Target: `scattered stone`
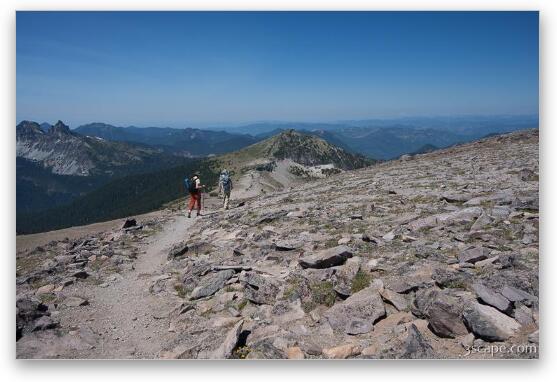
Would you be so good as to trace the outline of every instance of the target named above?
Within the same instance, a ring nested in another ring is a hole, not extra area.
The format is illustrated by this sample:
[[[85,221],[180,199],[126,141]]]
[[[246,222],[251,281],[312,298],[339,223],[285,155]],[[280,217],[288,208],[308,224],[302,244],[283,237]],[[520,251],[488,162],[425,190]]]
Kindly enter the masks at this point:
[[[405,340],[400,358],[407,359],[426,359],[435,358],[436,355],[432,347],[422,335],[414,323],[412,323],[407,329],[407,335]]]
[[[334,266],[342,265],[348,258],[352,257],[352,251],[349,247],[345,246],[338,246],[324,250],[323,250],[313,255],[303,257],[299,259],[300,265],[304,268],[315,268],[319,269],[326,268]]]
[[[501,291],[501,293],[504,297],[513,302],[527,301],[534,302],[538,300],[537,297],[522,290],[513,287],[506,284]]]
[[[276,251],[291,251],[302,247],[303,246],[303,242],[296,240],[278,240],[274,243]]]
[[[370,327],[378,320],[385,316],[385,307],[379,293],[373,288],[369,287],[354,294],[342,302],[337,303],[324,313],[324,316],[334,330],[346,332],[353,329],[350,325],[353,320],[366,321]]]
[[[473,333],[468,333],[468,334],[462,337],[460,341],[460,344],[466,349],[467,349],[471,348],[474,344],[474,342],[475,338]]]
[[[279,212],[275,212],[267,213],[262,215],[259,220],[256,221],[256,224],[263,224],[270,223],[287,215],[288,211],[277,211]]]
[[[379,244],[380,242],[381,241],[377,238],[373,236],[367,235],[369,234],[364,233],[362,236],[362,241],[366,242],[370,242],[374,244]]]
[[[342,237],[344,238],[339,239],[337,243],[339,245],[346,245],[346,244],[350,243],[351,239],[350,237]]]
[[[182,256],[186,253],[188,252],[189,248],[185,243],[180,243],[176,245],[172,247],[172,248],[168,254],[167,258],[168,260],[172,260],[178,258]]]
[[[512,309],[512,305],[510,301],[502,295],[496,292],[491,289],[480,283],[473,283],[472,287],[478,296],[479,299],[486,304],[492,306],[505,313],[509,314]]]
[[[492,307],[475,302],[467,305],[463,312],[463,316],[466,324],[474,334],[483,339],[489,341],[504,341],[515,334],[520,329],[521,325],[515,320]]]
[[[486,226],[490,224],[491,224],[492,220],[484,211],[476,220],[472,226],[471,225],[470,231],[477,231],[482,229]]]
[[[395,231],[390,231],[382,237],[382,239],[388,242],[392,241],[396,236],[397,235],[393,232]]]
[[[305,359],[305,356],[301,348],[296,346],[297,347],[290,347],[286,349],[286,354],[288,359]]]
[[[360,319],[356,319],[349,321],[345,330],[345,333],[351,335],[356,335],[368,333],[373,330],[373,326],[369,321],[365,321]]]
[[[209,275],[202,279],[199,285],[191,292],[190,299],[195,300],[204,297],[209,296],[213,294],[219,290],[224,286],[226,281],[232,277],[236,273],[230,269],[217,272]]]
[[[488,248],[481,247],[472,247],[461,252],[458,256],[460,263],[474,263],[478,261],[487,259],[489,252]]]
[[[124,229],[132,227],[137,226],[137,223],[135,218],[127,218],[122,226],[122,229]]]
[[[79,271],[72,274],[72,277],[74,277],[78,279],[87,279],[85,278],[89,277],[89,273],[85,271]]]
[[[76,307],[89,305],[89,301],[86,299],[79,297],[75,296],[71,296],[66,298],[63,302],[63,304],[69,307]]]
[[[458,336],[467,334],[468,332],[462,320],[462,305],[457,299],[444,293],[438,293],[435,298],[428,306],[426,310],[426,315],[431,331],[440,337],[449,338],[454,338]]]
[[[361,350],[359,346],[355,344],[347,344],[329,348],[323,349],[323,354],[326,358],[331,359],[344,359],[355,356],[361,353]]]
[[[404,295],[400,294],[388,289],[384,288],[384,289],[380,291],[380,293],[383,298],[386,302],[388,302],[394,306],[398,311],[404,311],[408,310],[408,303]]]
[[[209,358],[214,359],[225,359],[230,358],[235,347],[238,342],[238,340],[243,324],[244,320],[241,320],[228,332],[225,338],[223,343],[211,354]]]
[[[48,284],[38,288],[36,292],[37,295],[43,294],[47,294],[53,292],[55,288],[55,285],[53,284]]]
[[[537,330],[529,335],[528,336],[528,342],[532,343],[539,344],[539,330]]]
[[[478,261],[474,264],[475,268],[481,268],[485,267],[494,266],[495,263],[499,261],[499,256],[497,255],[490,258],[483,260]]]
[[[254,272],[243,272],[240,276],[240,281],[245,284],[245,298],[255,303],[272,305],[278,295],[279,289],[275,282]]]
[[[515,309],[513,315],[514,317],[520,324],[524,326],[528,326],[534,324],[533,313],[532,315],[532,310],[524,305],[521,305],[521,306]]]

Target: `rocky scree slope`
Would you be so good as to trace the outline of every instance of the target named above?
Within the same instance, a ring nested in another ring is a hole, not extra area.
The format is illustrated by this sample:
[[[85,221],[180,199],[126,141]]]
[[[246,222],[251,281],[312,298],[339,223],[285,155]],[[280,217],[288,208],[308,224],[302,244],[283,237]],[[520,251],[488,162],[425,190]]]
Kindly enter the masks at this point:
[[[152,280],[148,291],[158,298],[175,304],[165,315],[170,335],[155,356],[163,358],[457,358],[537,358],[539,312],[538,265],[539,206],[538,201],[538,130],[528,130],[381,164],[306,184],[293,191],[276,193],[251,199],[248,206],[239,200],[232,210],[210,213],[188,229],[188,236],[166,253],[167,261],[159,271],[162,276]],[[105,238],[79,244],[56,242],[41,249],[51,255],[48,264],[36,264],[43,274],[26,273],[19,266],[38,254],[39,248],[18,257],[18,329],[21,337],[18,354],[35,354],[28,349],[40,333],[74,333],[70,340],[90,344],[74,355],[84,357],[93,354],[105,334],[92,331],[87,321],[69,329],[55,320],[68,307],[63,302],[64,280],[52,279],[73,270],[95,275],[100,254],[122,241],[111,242]],[[493,354],[473,349],[486,349],[486,345],[503,345],[512,350]],[[69,305],[79,313],[83,300],[71,301]],[[141,247],[133,237],[127,245]],[[74,273],[72,282],[84,282]],[[112,264],[112,259],[105,254],[105,264]],[[116,270],[114,275],[127,272],[124,268]]]

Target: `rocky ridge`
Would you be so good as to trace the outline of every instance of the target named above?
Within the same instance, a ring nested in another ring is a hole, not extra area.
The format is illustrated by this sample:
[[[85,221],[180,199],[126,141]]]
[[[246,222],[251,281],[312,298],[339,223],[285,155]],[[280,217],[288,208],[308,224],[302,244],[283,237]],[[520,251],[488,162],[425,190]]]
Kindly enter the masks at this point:
[[[538,130],[526,130],[344,173],[289,190],[260,196],[246,201],[238,200],[232,210],[210,212],[202,218],[177,220],[181,224],[188,224],[186,232],[155,251],[165,258],[164,264],[144,277],[146,293],[169,310],[150,313],[151,319],[167,329],[156,333],[164,340],[159,347],[143,352],[140,344],[117,356],[137,358],[387,358],[538,358],[538,233],[539,229],[538,180]],[[85,313],[95,318],[95,289],[109,288],[146,261],[142,254],[150,229],[156,239],[173,225],[171,218],[179,212],[168,212],[168,220],[149,223],[142,229],[126,229],[75,242],[58,242],[18,255],[18,357],[104,358],[99,346],[104,340],[125,349],[126,338],[115,339],[98,329],[94,321],[78,320]],[[90,291],[91,299],[73,293],[76,287],[94,278],[100,280]],[[43,344],[57,337],[58,350],[45,354]],[[95,264],[103,256],[106,264],[119,263],[115,271]],[[489,353],[486,348],[504,345],[508,351]],[[42,253],[48,253],[48,262],[31,262]]]
[[[46,131],[42,130],[38,123],[29,121],[22,121],[16,128],[16,151],[17,157],[24,158],[40,164],[45,168],[49,169],[53,174],[82,176],[99,175],[111,175],[115,169],[132,164],[139,164],[162,155],[159,149],[143,146],[139,146],[121,142],[112,142],[100,138],[81,135],[71,130],[61,120]]]

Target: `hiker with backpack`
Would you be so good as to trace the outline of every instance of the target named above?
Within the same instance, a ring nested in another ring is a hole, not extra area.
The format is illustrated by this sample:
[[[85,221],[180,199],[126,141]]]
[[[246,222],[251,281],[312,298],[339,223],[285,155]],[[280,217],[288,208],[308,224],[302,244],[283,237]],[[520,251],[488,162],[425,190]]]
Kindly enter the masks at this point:
[[[201,216],[201,195],[203,187],[199,178],[199,172],[195,172],[192,178],[186,177],[184,181],[186,190],[190,193],[190,198],[188,207],[189,209],[188,214],[188,218],[191,218],[191,212],[197,204],[197,216]]]
[[[228,210],[229,208],[230,196],[232,188],[233,188],[232,181],[228,172],[225,168],[221,173],[219,179],[219,191],[222,196],[223,196],[224,204],[223,203],[224,209]]]

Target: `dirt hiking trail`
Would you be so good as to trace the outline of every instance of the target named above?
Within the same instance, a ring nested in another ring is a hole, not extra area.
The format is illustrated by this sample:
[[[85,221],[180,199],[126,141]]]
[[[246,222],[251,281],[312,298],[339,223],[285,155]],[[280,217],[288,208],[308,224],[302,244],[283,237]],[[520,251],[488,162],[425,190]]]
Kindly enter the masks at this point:
[[[132,270],[121,274],[115,274],[109,283],[98,285],[85,285],[78,283],[68,288],[67,294],[81,296],[89,301],[89,305],[75,309],[64,310],[60,317],[62,327],[77,327],[87,326],[95,333],[101,336],[101,344],[90,350],[89,354],[79,354],[88,358],[157,358],[162,347],[169,341],[173,334],[169,330],[168,314],[180,299],[166,296],[157,296],[150,293],[149,288],[157,278],[170,277],[162,272],[162,267],[166,261],[168,250],[172,245],[187,238],[188,230],[196,218],[189,219],[181,214],[165,224],[161,232],[152,237],[145,248],[140,252]]]

